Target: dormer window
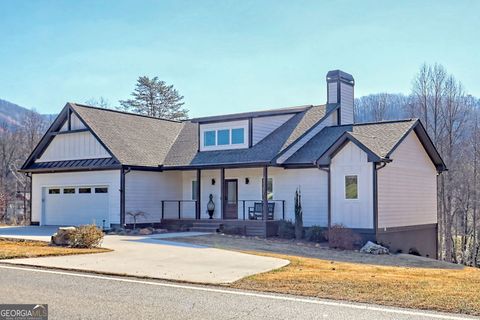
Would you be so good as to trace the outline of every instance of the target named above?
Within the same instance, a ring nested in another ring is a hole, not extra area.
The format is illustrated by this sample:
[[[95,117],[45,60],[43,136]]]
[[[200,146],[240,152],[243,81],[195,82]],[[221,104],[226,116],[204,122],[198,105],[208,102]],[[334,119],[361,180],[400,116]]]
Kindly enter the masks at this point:
[[[248,148],[248,121],[229,121],[231,122],[202,124],[200,126],[200,151],[215,150],[223,150],[244,148]]]
[[[235,128],[237,129],[232,129],[232,144],[243,144],[244,142],[244,128]]]

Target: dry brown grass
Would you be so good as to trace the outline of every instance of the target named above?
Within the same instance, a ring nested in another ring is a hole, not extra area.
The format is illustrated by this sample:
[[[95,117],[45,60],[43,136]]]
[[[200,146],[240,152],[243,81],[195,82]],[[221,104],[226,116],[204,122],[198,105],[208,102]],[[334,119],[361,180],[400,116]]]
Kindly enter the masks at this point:
[[[101,248],[85,249],[50,246],[47,242],[39,241],[21,240],[0,238],[0,259],[26,258],[46,256],[71,255],[76,254],[98,253],[111,251],[109,249]]]
[[[283,268],[262,274],[252,276],[235,282],[232,286],[236,288],[300,295],[323,298],[361,302],[411,308],[435,310],[439,311],[480,315],[480,269],[468,268],[457,270],[418,268],[394,267],[331,261],[311,258],[254,252],[250,253],[290,260],[291,264]]]

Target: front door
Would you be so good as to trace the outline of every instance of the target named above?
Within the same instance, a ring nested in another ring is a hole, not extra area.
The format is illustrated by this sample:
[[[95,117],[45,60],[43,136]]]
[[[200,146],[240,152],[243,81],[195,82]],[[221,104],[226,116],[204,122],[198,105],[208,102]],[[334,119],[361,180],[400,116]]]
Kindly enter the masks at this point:
[[[224,211],[224,219],[238,219],[238,179],[225,179],[225,188]]]

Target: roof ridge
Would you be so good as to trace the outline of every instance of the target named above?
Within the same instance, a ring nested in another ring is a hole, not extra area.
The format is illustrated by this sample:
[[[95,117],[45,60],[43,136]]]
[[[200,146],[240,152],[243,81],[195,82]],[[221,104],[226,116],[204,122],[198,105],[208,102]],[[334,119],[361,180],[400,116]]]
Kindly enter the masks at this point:
[[[118,110],[106,108],[102,108],[100,107],[83,104],[72,102],[67,102],[70,104],[76,106],[93,109],[118,113],[127,115],[136,116],[152,119],[160,120],[177,123],[183,123],[184,121],[175,120],[156,117],[140,114]]]
[[[323,106],[327,104],[319,105],[315,105],[309,104],[307,105],[301,105],[288,107],[284,107],[271,109],[262,109],[258,110],[241,112],[224,114],[198,117],[193,118],[188,120],[192,122],[208,121],[208,119],[225,117],[230,118],[239,117],[250,117],[254,114],[267,114],[271,112],[273,116],[277,113],[282,113],[282,112],[286,114],[291,113],[300,113],[315,107]]]
[[[403,122],[407,122],[420,120],[417,118],[405,118],[407,119],[388,120],[377,121],[358,123],[348,124],[329,126],[331,127],[335,127],[354,126],[372,125],[379,124],[398,123]]]

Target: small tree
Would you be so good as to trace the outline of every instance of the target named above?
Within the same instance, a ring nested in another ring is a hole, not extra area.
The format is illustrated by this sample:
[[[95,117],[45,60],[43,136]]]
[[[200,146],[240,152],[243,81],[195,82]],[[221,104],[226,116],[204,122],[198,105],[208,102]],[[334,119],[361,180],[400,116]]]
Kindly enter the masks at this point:
[[[295,193],[295,197],[294,201],[295,205],[295,235],[296,239],[301,239],[303,236],[303,214],[301,202],[301,192],[300,187],[298,187]]]
[[[132,217],[133,219],[133,229],[136,229],[137,218],[141,217],[145,218],[147,214],[144,212],[139,210],[137,211],[130,211],[126,213],[128,215]]]

